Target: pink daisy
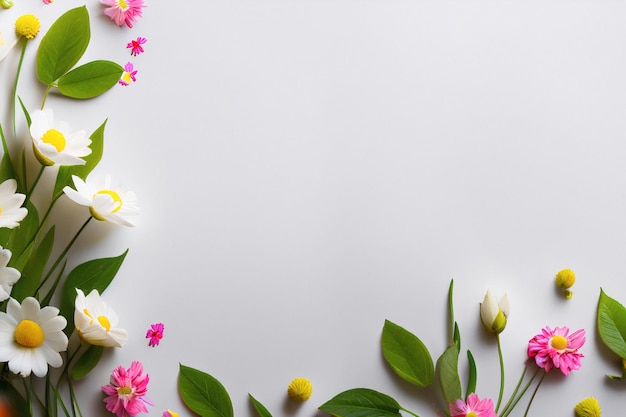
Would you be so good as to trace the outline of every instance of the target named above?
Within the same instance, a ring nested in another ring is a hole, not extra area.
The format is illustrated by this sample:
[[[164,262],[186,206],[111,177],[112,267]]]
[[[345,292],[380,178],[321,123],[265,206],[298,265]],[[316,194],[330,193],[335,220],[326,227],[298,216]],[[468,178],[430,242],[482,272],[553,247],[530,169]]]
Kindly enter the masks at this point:
[[[454,403],[449,404],[449,410],[452,417],[497,417],[492,400],[488,398],[481,400],[479,398],[474,392],[468,396],[466,403],[462,400],[458,400]]]
[[[148,374],[143,374],[143,365],[137,361],[133,361],[129,369],[120,366],[113,370],[110,380],[110,384],[100,387],[107,396],[104,400],[107,410],[115,414],[119,417],[131,417],[141,413],[148,413],[146,405],[154,405],[146,396],[149,379]]]
[[[146,334],[146,338],[150,339],[149,342],[149,346],[154,347],[158,345],[163,337],[164,327],[163,323],[157,323],[151,325]]]
[[[130,49],[131,49],[131,55],[136,56],[145,51],[141,45],[145,44],[147,41],[147,39],[143,37],[137,37],[137,39],[132,41],[128,43],[126,47]]]
[[[128,86],[131,82],[135,82],[136,78],[137,70],[135,70],[133,64],[129,61],[124,67],[124,71],[118,83],[124,86]]]
[[[536,364],[547,372],[554,367],[560,369],[564,375],[568,375],[570,371],[579,369],[581,365],[580,360],[584,355],[577,350],[582,347],[585,342],[585,329],[580,329],[569,335],[569,327],[557,327],[553,330],[547,326],[542,330],[542,333],[537,335],[530,340],[528,346],[528,356],[535,359]]]
[[[125,23],[130,28],[132,28],[132,24],[142,17],[142,8],[145,7],[144,0],[100,0],[101,3],[110,6],[103,12],[119,26]]]

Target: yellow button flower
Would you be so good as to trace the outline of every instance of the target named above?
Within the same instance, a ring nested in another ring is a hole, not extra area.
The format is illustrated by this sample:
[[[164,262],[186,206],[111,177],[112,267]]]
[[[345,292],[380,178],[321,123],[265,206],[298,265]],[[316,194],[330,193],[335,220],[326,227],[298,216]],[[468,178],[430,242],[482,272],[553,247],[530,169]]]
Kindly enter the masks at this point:
[[[35,16],[31,14],[25,14],[18,18],[15,24],[15,28],[16,32],[19,36],[23,36],[27,39],[32,39],[39,33],[41,25],[39,19]]]
[[[308,379],[304,378],[297,378],[292,380],[288,387],[288,393],[289,397],[297,401],[301,401],[302,402],[307,400],[311,397],[312,393],[312,384]]]
[[[575,274],[572,270],[568,269],[563,269],[557,273],[555,279],[557,287],[561,289],[566,299],[572,299],[573,293],[570,289],[574,284],[576,280]]]
[[[601,417],[601,410],[598,401],[593,397],[588,397],[579,402],[575,407],[575,413],[577,417]]]

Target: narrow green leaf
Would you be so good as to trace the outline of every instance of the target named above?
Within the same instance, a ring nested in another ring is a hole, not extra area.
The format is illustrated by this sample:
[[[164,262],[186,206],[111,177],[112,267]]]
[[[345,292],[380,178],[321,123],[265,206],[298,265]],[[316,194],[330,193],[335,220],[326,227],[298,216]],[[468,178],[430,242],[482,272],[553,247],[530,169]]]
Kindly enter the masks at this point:
[[[101,95],[117,84],[123,72],[123,67],[114,62],[105,60],[96,60],[75,68],[66,74],[60,77],[57,84],[57,88],[62,95],[73,98],[82,99],[89,99]]]
[[[106,119],[92,134],[90,138],[92,142],[90,146],[92,153],[82,159],[86,161],[85,165],[62,166],[59,168],[53,193],[53,199],[59,198],[63,193],[63,189],[65,186],[69,186],[73,187],[72,175],[75,175],[84,180],[85,180],[89,173],[95,168],[102,158],[103,152],[104,132],[107,121]]]
[[[250,394],[248,394],[251,401],[258,413],[261,417],[272,417],[271,413],[268,411],[266,407],[257,400]]]
[[[448,319],[449,319],[448,323],[449,339],[453,339],[454,335],[455,323],[456,323],[455,319],[453,303],[454,280],[452,279],[449,284],[448,299]],[[452,340],[449,342],[451,343],[454,341]]]
[[[319,409],[336,417],[401,417],[400,410],[400,406],[397,401],[385,394],[370,389],[362,388],[356,388],[341,393],[336,396],[319,407]]]
[[[385,320],[382,336],[382,346],[383,356],[398,376],[410,383],[418,386],[425,387],[431,384],[434,379],[434,366],[432,358],[427,348],[420,339],[405,329],[395,324],[388,320]]]
[[[476,392],[477,374],[477,369],[476,365],[475,360],[470,350],[467,350],[467,354],[469,366],[468,379],[467,387],[466,392],[466,398],[472,393]]]
[[[25,298],[29,296],[35,296],[41,282],[45,268],[50,257],[54,243],[55,229],[54,225],[46,234],[44,238],[28,258],[21,272],[21,277],[13,287],[11,296],[20,302]]]
[[[439,358],[437,362],[437,370],[441,389],[443,396],[447,403],[452,403],[462,398],[462,389],[458,371],[459,346],[455,343],[447,348]]]
[[[87,375],[89,372],[95,368],[102,356],[104,351],[104,347],[100,346],[90,345],[87,349],[79,358],[73,366],[71,372],[71,377],[76,380],[76,379],[80,379]]]
[[[601,289],[598,305],[597,314],[597,326],[600,337],[604,344],[613,352],[623,359],[626,359],[626,308],[620,303],[609,296]]]
[[[8,247],[13,253],[12,259],[9,265],[21,271],[29,258],[35,244],[34,240],[40,226],[38,213],[36,207],[29,201],[25,204],[28,211],[27,216],[20,222],[20,226],[11,230]]]
[[[82,290],[86,295],[95,288],[101,295],[114,278],[122,264],[128,252],[128,248],[124,253],[116,257],[94,259],[81,264],[75,267],[68,275],[63,287],[61,295],[60,312],[62,316],[66,317],[68,323],[64,331],[69,336],[74,329],[74,324],[73,315],[77,288]]]
[[[202,417],[233,417],[233,411],[231,399],[223,385],[211,375],[189,367],[180,364],[179,370],[178,389],[182,399],[186,406],[192,411]]]
[[[86,6],[82,6],[70,10],[61,15],[50,27],[42,39],[38,49],[36,59],[37,75],[39,80],[49,87],[76,64],[83,55],[89,43],[90,37],[90,28],[89,17]]]

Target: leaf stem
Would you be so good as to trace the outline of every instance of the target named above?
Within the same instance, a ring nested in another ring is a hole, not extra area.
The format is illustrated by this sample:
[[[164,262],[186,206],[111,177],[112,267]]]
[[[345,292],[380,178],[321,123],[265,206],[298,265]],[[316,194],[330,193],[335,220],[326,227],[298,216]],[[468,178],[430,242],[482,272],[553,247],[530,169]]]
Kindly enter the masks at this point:
[[[500,337],[499,332],[496,336],[497,346],[499,359],[500,369],[500,385],[498,398],[496,407],[495,412],[497,413],[500,407],[503,395],[505,383],[505,375],[503,355]]]
[[[412,415],[416,417],[418,417],[420,416],[415,413],[411,411],[400,406],[399,409]]]

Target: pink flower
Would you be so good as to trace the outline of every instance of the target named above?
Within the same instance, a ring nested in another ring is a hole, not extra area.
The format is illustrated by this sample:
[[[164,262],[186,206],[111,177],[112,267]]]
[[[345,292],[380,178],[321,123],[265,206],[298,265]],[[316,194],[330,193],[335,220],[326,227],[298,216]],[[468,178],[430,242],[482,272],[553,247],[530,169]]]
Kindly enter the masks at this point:
[[[124,71],[118,83],[124,86],[128,86],[131,82],[136,82],[136,78],[137,70],[134,70],[133,64],[129,61],[124,67]]]
[[[137,361],[133,361],[129,369],[120,366],[113,370],[110,380],[110,384],[101,387],[102,391],[108,396],[103,400],[106,404],[106,409],[120,417],[131,417],[141,413],[148,413],[146,405],[154,405],[146,396],[149,379],[148,374],[143,374],[143,365]]]
[[[452,417],[497,417],[492,400],[487,398],[482,400],[474,393],[473,393],[468,396],[466,403],[462,400],[457,400],[456,402],[449,405],[449,410]]]
[[[136,56],[145,51],[141,45],[145,44],[147,41],[147,39],[143,37],[137,37],[137,39],[132,41],[128,43],[126,47],[131,49],[131,55]]]
[[[101,3],[110,6],[103,12],[118,25],[120,26],[125,23],[130,28],[132,28],[132,24],[142,17],[142,13],[141,8],[146,7],[144,4],[144,0],[100,0]]]
[[[48,4],[50,4],[54,1],[52,0],[43,0],[43,3],[47,5]]]
[[[528,356],[535,359],[536,364],[547,372],[554,367],[560,369],[564,375],[568,375],[570,371],[579,369],[581,365],[580,360],[584,355],[577,351],[585,344],[585,329],[580,329],[568,336],[569,327],[557,327],[553,330],[547,326],[542,331],[542,333],[537,335],[530,340],[528,346]]]
[[[146,338],[150,339],[149,342],[149,346],[154,347],[158,345],[163,337],[164,327],[163,323],[156,323],[151,325],[146,334]]]

